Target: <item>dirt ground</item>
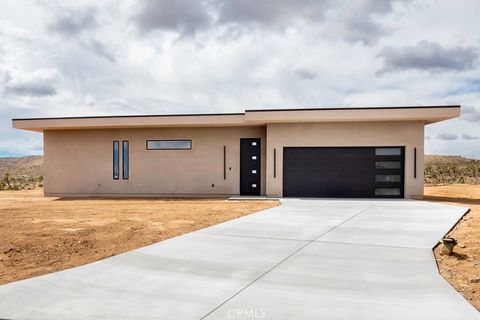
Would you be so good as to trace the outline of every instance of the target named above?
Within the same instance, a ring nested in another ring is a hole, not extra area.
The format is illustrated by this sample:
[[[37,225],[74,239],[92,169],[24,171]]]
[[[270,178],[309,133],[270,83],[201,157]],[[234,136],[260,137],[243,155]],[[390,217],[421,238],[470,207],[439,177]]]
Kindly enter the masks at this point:
[[[88,263],[182,234],[278,205],[277,201],[226,201],[222,199],[176,200],[150,199],[76,199],[44,198],[41,189],[26,191],[0,191],[0,284],[60,270]],[[426,200],[443,202],[470,207],[472,211],[465,216],[448,235],[458,240],[454,255],[447,255],[441,245],[434,250],[442,275],[480,311],[480,185],[458,185],[430,186],[425,187]]]
[[[166,200],[162,199],[78,199],[44,198],[41,189],[26,191],[0,191],[0,284],[48,273],[88,263],[166,239],[278,205],[278,201],[228,201],[221,199]]]
[[[454,250],[453,255],[448,255],[440,244],[434,251],[442,276],[480,311],[480,185],[454,184],[455,185],[429,186],[425,187],[426,200],[440,201],[468,207],[472,210],[456,225],[456,227],[447,235],[456,239],[458,243]]]

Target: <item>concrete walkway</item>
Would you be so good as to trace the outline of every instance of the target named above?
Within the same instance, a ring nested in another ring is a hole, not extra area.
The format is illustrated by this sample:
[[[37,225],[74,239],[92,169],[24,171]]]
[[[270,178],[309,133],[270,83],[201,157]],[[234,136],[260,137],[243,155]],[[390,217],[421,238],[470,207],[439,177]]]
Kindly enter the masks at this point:
[[[284,199],[281,206],[178,237],[84,266],[0,286],[0,318],[9,319],[380,319],[480,319],[480,314],[439,275],[431,249],[465,212],[466,208],[409,200],[322,200]]]

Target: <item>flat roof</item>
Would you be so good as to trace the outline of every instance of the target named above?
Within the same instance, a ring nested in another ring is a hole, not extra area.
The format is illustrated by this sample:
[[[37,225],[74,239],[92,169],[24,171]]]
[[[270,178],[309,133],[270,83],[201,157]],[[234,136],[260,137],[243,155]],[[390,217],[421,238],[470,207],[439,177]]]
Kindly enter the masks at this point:
[[[427,124],[455,118],[460,115],[460,105],[445,105],[441,106],[406,106],[384,107],[354,107],[332,108],[260,109],[249,109],[242,113],[190,114],[133,115],[103,116],[61,117],[31,118],[12,118],[12,128],[41,132],[45,130],[92,129],[125,128],[158,127],[192,127],[265,125],[269,123],[327,122],[355,122],[378,121],[423,121]]]
[[[298,108],[283,108],[261,109],[247,109],[246,112],[254,112],[277,111],[302,111],[323,110],[353,110],[351,109],[360,110],[369,110],[376,109],[374,110],[385,109],[416,109],[420,108],[424,109],[425,108],[429,109],[434,108],[460,108],[460,105],[440,105],[436,106],[394,106],[372,107],[363,106],[351,107],[326,107],[318,108],[320,107]]]

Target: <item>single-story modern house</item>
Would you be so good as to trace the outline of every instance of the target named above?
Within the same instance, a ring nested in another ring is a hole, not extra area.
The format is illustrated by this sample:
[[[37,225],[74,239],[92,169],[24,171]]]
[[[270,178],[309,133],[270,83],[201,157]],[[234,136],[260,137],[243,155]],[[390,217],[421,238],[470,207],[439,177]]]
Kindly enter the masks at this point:
[[[460,113],[460,106],[420,106],[418,107],[298,109],[248,110],[243,113],[219,114],[112,116],[20,119],[12,119],[14,128],[42,132],[44,136],[44,190],[46,196],[198,196],[263,195],[275,197],[341,197],[364,198],[384,197],[403,198],[421,198],[423,194],[424,166],[424,125],[458,117]]]

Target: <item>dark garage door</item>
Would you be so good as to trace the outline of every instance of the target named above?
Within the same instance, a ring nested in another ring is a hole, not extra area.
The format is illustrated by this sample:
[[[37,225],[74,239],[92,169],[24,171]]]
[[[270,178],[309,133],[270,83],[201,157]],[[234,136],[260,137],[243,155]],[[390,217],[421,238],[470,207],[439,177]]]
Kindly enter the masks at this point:
[[[343,197],[362,198],[385,197],[403,197],[404,155],[404,147],[284,147],[283,152],[283,192],[285,197]]]

